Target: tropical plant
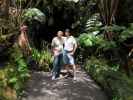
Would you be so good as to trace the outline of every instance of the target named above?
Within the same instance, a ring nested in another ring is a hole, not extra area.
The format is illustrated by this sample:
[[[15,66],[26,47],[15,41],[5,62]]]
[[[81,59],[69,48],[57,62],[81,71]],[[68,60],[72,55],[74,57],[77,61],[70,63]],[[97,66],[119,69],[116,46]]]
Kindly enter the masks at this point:
[[[119,36],[119,41],[122,42],[123,42],[129,38],[132,38],[133,36],[133,23],[131,23],[130,22],[129,27],[125,28],[126,29],[122,31]]]
[[[22,53],[18,46],[15,44],[14,46],[10,48],[8,52],[9,52],[9,53],[8,57],[10,58],[8,62],[5,66],[3,70],[2,68],[0,71],[1,78],[0,76],[0,97],[3,97],[4,99],[5,100],[17,100],[20,95],[22,95],[22,92],[24,88],[26,82],[29,78],[30,76],[28,67],[27,63],[24,58]]]
[[[26,10],[25,11],[22,17],[24,18],[22,19],[28,20],[30,23],[32,20],[36,20],[42,23],[45,23],[46,22],[46,18],[45,14],[38,9],[36,8],[29,8]]]
[[[94,46],[95,45],[96,37],[96,36],[92,34],[88,34],[84,33],[80,35],[78,39],[79,42],[81,46],[85,47]]]
[[[129,77],[123,73],[119,71],[119,65],[113,64],[114,65],[109,65],[107,60],[105,59],[99,58],[101,59],[94,57],[92,57],[87,60],[86,61],[86,65],[85,65],[86,67],[85,68],[88,72],[95,80],[96,81],[105,89],[108,95],[111,100],[132,100],[133,98],[132,94],[133,92],[133,84],[132,86],[133,82],[133,81],[132,77]]]
[[[100,29],[102,25],[102,22],[98,19],[100,19],[100,17],[99,13],[96,13],[94,14],[88,19],[86,23],[86,28],[84,29],[88,32],[92,32],[92,34],[97,35],[99,32],[100,34]]]
[[[105,38],[101,35],[96,36],[92,34],[87,34],[85,33],[80,35],[78,40],[79,40],[80,45],[84,47],[91,47],[95,46],[99,49],[97,50],[102,49],[104,51],[108,50],[109,49],[117,47],[117,45],[115,41],[109,41],[105,39],[103,39]]]
[[[30,77],[29,72],[28,66],[26,61],[25,60],[21,51],[17,45],[14,45],[13,49],[10,51],[12,52],[11,57],[11,62],[10,60],[12,66],[13,65],[17,67],[12,68],[14,69],[9,70],[9,84],[11,84],[13,88],[18,92],[16,93],[20,93],[23,87],[26,80]]]
[[[32,57],[34,61],[35,61],[39,68],[40,69],[44,71],[46,71],[50,70],[50,68],[52,64],[52,55],[48,49],[44,49],[40,51],[34,48],[32,48]]]

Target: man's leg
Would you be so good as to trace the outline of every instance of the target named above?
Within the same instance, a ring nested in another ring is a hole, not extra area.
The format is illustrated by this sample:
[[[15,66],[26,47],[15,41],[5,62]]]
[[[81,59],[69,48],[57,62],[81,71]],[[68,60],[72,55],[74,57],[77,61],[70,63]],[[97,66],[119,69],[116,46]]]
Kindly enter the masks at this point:
[[[69,76],[69,68],[70,64],[69,63],[69,59],[67,51],[64,51],[63,56],[63,60],[65,68],[67,72],[65,73],[67,73],[66,77]]]
[[[73,79],[76,80],[76,65],[75,64],[71,66],[73,66],[73,75],[74,75]]]
[[[72,66],[73,70],[73,78],[75,81],[76,77],[76,67],[73,55],[70,55],[68,54],[69,61]]]

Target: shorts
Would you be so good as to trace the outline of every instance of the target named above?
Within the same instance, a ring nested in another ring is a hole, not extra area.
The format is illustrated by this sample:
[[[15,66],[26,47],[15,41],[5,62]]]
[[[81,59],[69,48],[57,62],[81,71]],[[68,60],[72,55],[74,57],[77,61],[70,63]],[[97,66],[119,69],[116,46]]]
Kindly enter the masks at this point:
[[[70,52],[65,50],[64,50],[63,54],[63,58],[64,64],[68,64],[73,65],[75,64],[75,61],[73,55],[70,55]]]

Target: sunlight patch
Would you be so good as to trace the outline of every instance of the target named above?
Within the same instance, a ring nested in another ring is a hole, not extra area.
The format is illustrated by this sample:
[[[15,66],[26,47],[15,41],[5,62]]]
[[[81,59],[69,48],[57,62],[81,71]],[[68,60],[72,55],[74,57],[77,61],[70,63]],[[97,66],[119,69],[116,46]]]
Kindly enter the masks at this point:
[[[72,1],[76,3],[80,1],[78,0],[65,0],[68,1]]]

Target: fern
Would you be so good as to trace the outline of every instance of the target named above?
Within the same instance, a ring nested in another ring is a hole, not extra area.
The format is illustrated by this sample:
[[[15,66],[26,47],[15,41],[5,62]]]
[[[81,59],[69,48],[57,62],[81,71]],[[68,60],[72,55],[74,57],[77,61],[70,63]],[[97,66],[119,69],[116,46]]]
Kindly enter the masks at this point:
[[[36,8],[30,8],[26,10],[25,11],[22,17],[24,18],[22,19],[28,20],[30,23],[32,20],[36,20],[42,23],[45,23],[46,22],[46,18],[45,14],[38,9]]]
[[[102,24],[99,20],[99,14],[97,13],[93,15],[88,19],[88,21],[86,23],[85,30],[86,32],[90,32],[94,34],[98,34],[100,32],[100,28],[102,25]]]

